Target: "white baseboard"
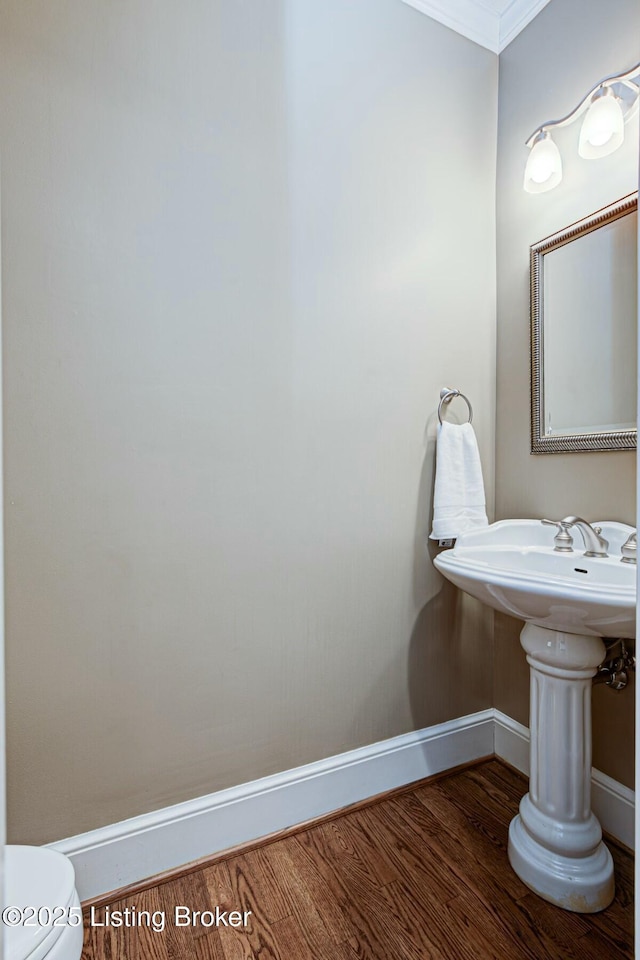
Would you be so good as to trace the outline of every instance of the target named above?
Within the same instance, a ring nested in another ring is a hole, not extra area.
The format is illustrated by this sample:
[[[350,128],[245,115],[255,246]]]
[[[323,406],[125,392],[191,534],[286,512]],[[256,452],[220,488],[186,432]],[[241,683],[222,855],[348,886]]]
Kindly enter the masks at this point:
[[[268,777],[90,831],[49,845],[70,858],[76,871],[76,887],[82,900],[88,900],[189,862],[322,815],[358,801],[494,753],[494,710],[487,710],[413,732]]]
[[[529,773],[529,729],[498,710],[494,710],[494,751],[496,755],[507,762],[528,777]]]
[[[635,811],[635,792],[593,767],[591,792],[592,808],[599,820],[603,829],[631,849],[635,849],[634,817]],[[528,776],[529,772],[529,729],[496,709],[494,715],[495,725],[494,753]]]
[[[528,775],[529,753],[529,729],[497,710],[489,709],[461,718],[383,741],[294,769],[90,831],[49,845],[68,856],[74,864],[78,892],[85,901],[170,869],[306,821],[386,791],[494,753]],[[634,849],[634,792],[594,769],[592,780],[592,806],[605,831]]]

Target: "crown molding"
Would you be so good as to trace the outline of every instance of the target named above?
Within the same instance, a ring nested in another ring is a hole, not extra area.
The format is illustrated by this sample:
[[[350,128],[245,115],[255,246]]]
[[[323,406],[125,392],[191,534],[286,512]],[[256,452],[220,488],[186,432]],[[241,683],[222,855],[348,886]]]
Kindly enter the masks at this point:
[[[499,15],[475,0],[404,0],[402,1],[467,38],[496,53],[499,53]]]
[[[498,52],[502,52],[505,48],[537,15],[551,0],[512,0],[503,10],[500,17],[499,46]]]
[[[493,52],[499,54],[551,0],[402,0],[406,3],[426,15]]]

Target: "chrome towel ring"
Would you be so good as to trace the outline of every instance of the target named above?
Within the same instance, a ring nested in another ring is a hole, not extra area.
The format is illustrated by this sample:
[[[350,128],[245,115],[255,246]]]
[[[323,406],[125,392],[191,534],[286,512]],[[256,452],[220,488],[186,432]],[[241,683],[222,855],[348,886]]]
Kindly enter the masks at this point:
[[[442,416],[441,416],[443,404],[449,404],[455,397],[459,397],[465,401],[467,405],[469,414],[467,422],[472,423],[473,412],[471,404],[468,398],[457,389],[453,388],[443,388],[440,392],[440,401],[437,412],[439,423],[443,424]]]

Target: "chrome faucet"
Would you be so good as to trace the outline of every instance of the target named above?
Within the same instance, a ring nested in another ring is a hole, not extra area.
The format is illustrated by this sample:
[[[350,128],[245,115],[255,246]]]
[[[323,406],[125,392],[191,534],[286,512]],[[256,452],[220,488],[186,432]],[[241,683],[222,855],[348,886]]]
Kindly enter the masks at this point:
[[[562,522],[563,525],[577,527],[581,534],[586,548],[584,555],[588,557],[608,557],[608,552],[609,543],[601,534],[601,527],[594,527],[582,518],[574,516],[567,516]]]
[[[622,562],[626,563],[637,564],[637,534],[635,530],[628,538],[621,548]]]
[[[557,527],[557,532],[554,538],[554,550],[557,552],[573,552],[573,539],[571,535],[568,531],[569,524],[565,521],[553,521],[542,518],[541,523],[545,525],[553,526]]]

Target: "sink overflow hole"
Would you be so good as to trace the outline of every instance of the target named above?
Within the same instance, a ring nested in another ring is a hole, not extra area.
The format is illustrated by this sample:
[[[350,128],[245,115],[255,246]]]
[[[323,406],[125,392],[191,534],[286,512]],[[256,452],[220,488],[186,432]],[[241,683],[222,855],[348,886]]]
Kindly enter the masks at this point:
[[[575,572],[582,573],[582,574],[586,574],[589,572],[585,569],[579,568],[574,568]]]

